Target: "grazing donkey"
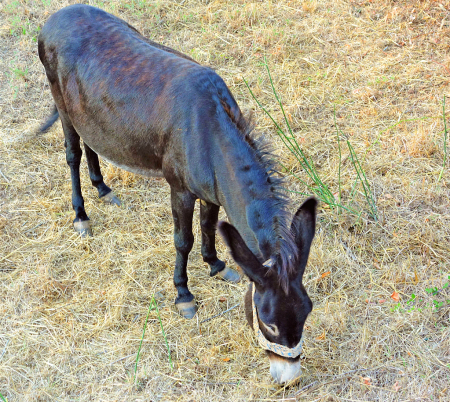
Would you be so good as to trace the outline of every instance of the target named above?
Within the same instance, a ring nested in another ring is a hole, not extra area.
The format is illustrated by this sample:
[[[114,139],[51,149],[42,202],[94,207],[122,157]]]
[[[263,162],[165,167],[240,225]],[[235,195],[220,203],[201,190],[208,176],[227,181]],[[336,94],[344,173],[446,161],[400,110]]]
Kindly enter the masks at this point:
[[[174,283],[178,293],[175,303],[183,317],[192,318],[196,311],[194,297],[188,289],[187,260],[193,244],[192,223],[195,200],[201,199],[200,211],[203,259],[211,266],[211,276],[217,275],[228,281],[237,282],[240,276],[216,257],[215,236],[219,207],[223,206],[231,223],[219,222],[219,229],[234,258],[252,283],[245,297],[246,315],[262,347],[267,349],[271,364],[270,373],[280,384],[295,378],[301,373],[299,357],[302,345],[302,334],[305,321],[313,306],[302,283],[302,279],[315,231],[316,201],[312,198],[305,201],[294,216],[291,222],[280,182],[263,146],[250,135],[250,128],[224,81],[211,69],[200,65],[190,58],[176,51],[148,40],[124,21],[99,9],[85,5],[74,5],[63,9],[51,16],[39,35],[38,47],[57,109],[40,130],[45,131],[60,117],[64,131],[67,162],[71,170],[72,202],[75,213],[74,228],[82,235],[90,234],[89,218],[86,213],[80,187],[79,167],[81,157],[80,136],[83,140],[91,180],[103,200],[120,205],[120,201],[104,183],[97,155],[126,170],[148,176],[163,176],[170,185],[176,255]]]

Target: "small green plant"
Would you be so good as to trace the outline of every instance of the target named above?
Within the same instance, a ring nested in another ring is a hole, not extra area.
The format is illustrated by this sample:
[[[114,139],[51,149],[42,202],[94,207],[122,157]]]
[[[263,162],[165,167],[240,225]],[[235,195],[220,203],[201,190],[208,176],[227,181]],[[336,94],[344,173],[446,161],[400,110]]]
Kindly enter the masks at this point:
[[[26,68],[23,70],[19,68],[14,68],[13,67],[12,72],[15,76],[15,77],[19,79],[20,78],[25,79],[27,74],[28,74],[28,68]]]
[[[152,7],[147,3],[147,0],[132,0],[123,3],[123,7],[124,7],[131,11],[134,15],[139,16],[141,16],[149,10],[147,9]]]
[[[32,40],[33,42],[37,42],[37,40],[39,33],[41,29],[41,27],[36,27],[36,28],[33,35],[32,36]]]
[[[133,382],[135,382],[136,378],[138,363],[141,349],[147,326],[149,316],[151,310],[156,310],[156,312],[161,329],[162,334],[164,338],[166,346],[168,353],[168,357],[171,369],[173,370],[173,365],[170,348],[164,329],[160,315],[157,303],[153,295],[149,307],[144,325],[143,331],[136,358]]]
[[[420,299],[413,293],[405,305],[400,302],[395,305],[390,311],[398,311],[402,313],[409,312],[418,311],[420,312],[427,309],[431,309],[433,311],[437,311],[444,306],[450,306],[450,299],[446,299],[445,296],[438,298],[442,293],[446,289],[450,286],[450,275],[448,275],[448,280],[441,288],[435,287],[426,288],[425,291],[428,295],[433,296],[433,298],[430,302],[424,299]]]
[[[9,19],[10,24],[9,31],[11,36],[18,37],[22,35],[24,36],[30,34],[31,34],[33,42],[37,40],[37,36],[41,28],[37,26],[33,26],[33,25],[27,18],[24,22],[19,15],[15,15]]]
[[[19,1],[18,0],[14,0],[10,2],[11,3],[5,5],[4,8],[5,12],[9,14],[13,14],[17,13],[17,10],[20,6],[21,5]]]

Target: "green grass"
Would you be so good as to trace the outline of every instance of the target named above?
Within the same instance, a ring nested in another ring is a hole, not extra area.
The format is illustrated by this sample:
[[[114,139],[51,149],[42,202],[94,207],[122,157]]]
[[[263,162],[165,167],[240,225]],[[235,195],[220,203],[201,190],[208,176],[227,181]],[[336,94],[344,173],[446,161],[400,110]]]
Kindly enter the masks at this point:
[[[0,398],[1,398],[3,402],[7,402],[7,401],[4,396],[0,393]]]

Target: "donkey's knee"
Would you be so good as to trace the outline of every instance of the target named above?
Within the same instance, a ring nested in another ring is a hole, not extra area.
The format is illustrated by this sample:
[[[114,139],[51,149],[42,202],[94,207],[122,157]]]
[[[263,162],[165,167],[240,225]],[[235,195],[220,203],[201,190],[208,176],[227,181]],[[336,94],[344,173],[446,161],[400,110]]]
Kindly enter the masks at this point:
[[[189,254],[193,247],[194,241],[194,237],[192,233],[187,233],[177,232],[179,233],[175,233],[174,240],[175,247],[177,252],[181,254],[184,258],[187,258]]]

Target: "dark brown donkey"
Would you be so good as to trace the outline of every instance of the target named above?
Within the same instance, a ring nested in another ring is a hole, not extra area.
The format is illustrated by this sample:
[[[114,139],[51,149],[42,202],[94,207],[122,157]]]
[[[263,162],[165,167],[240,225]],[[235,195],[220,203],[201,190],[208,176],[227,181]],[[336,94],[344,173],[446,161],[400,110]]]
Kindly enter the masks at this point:
[[[63,9],[51,16],[39,35],[39,56],[45,68],[57,109],[41,129],[46,130],[60,117],[64,131],[67,161],[71,170],[73,207],[76,213],[74,228],[82,234],[90,234],[89,222],[80,188],[79,168],[81,156],[80,136],[83,140],[92,184],[98,189],[99,196],[109,202],[121,204],[103,181],[97,155],[129,171],[149,176],[163,176],[170,185],[176,255],[174,283],[178,293],[175,303],[184,317],[191,318],[196,312],[194,297],[188,289],[187,260],[193,244],[192,223],[195,200],[201,199],[200,209],[203,259],[211,266],[211,276],[218,275],[228,281],[239,281],[239,275],[216,257],[215,236],[219,207],[223,206],[232,225],[222,222],[219,228],[235,260],[251,280],[251,292],[246,295],[247,317],[264,347],[268,349],[273,377],[279,382],[289,381],[300,374],[299,354],[304,323],[313,306],[301,282],[315,231],[316,201],[310,198],[301,206],[291,221],[288,211],[288,202],[283,195],[281,185],[265,151],[257,140],[250,136],[250,130],[235,100],[222,79],[211,69],[200,65],[185,55],[146,39],[124,21],[99,9],[84,5],[74,5]]]

